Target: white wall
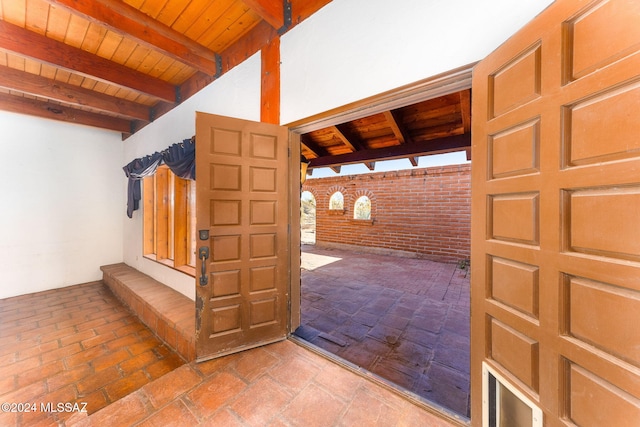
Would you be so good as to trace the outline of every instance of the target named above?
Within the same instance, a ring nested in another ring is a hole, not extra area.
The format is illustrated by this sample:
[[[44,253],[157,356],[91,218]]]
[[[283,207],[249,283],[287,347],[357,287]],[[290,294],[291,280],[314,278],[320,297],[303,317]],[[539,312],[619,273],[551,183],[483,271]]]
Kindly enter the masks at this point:
[[[120,133],[97,130],[82,126],[41,119],[0,111],[0,155],[2,165],[0,172],[0,298],[8,297],[98,280],[102,277],[99,266],[122,261],[122,223],[120,212],[124,196],[121,183],[122,142]]]
[[[164,149],[170,145],[192,136],[195,132],[195,112],[198,111],[256,121],[260,120],[260,57],[258,53],[222,76],[196,95],[188,99],[184,103],[135,134],[124,142],[124,157],[122,166],[134,159]],[[124,262],[195,300],[195,278],[143,257],[142,252],[142,216],[140,210],[134,212],[132,219],[126,217],[124,203],[121,208],[124,225]],[[121,184],[125,189],[127,182],[124,173],[120,178]]]
[[[552,2],[548,0],[334,0],[310,18],[283,36],[281,42],[282,78],[281,123],[285,124],[359,100],[460,67],[476,62],[492,51]]]
[[[260,57],[257,53],[169,113],[149,125],[122,143],[119,136],[82,127],[0,113],[4,167],[0,172],[0,189],[3,194],[0,211],[0,298],[98,279],[100,265],[123,261],[192,298],[196,295],[193,278],[142,257],[142,218],[138,210],[130,220],[125,214],[126,180],[121,168],[133,159],[162,149],[193,135],[195,110],[259,121],[260,97]],[[283,36],[281,44],[281,123],[288,123],[478,61],[494,49],[549,4],[549,0],[334,0],[313,16]],[[91,166],[78,166],[63,159],[68,155],[85,161]],[[57,158],[57,162],[49,162],[50,155]]]

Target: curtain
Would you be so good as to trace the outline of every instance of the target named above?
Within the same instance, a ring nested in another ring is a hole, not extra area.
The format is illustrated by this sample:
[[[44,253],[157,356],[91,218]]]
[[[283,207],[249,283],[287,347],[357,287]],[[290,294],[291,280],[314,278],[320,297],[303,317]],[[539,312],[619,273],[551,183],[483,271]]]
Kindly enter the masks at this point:
[[[186,139],[181,143],[174,144],[162,151],[162,158],[164,162],[176,176],[186,179],[195,180],[195,136],[190,139]]]
[[[157,152],[144,157],[135,159],[123,167],[124,172],[128,179],[127,210],[127,216],[132,219],[133,211],[138,210],[142,192],[140,182],[141,179],[152,175],[156,172],[158,166],[165,163],[174,174],[184,179],[188,179],[195,180],[195,136],[190,139],[186,139],[179,143],[174,144],[165,149],[161,153]]]
[[[139,202],[141,198],[141,189],[140,180],[145,177],[153,175],[162,161],[162,155],[157,152],[150,155],[136,159],[123,167],[124,172],[128,179],[127,212],[127,217],[132,218],[133,211],[137,210],[139,207]]]

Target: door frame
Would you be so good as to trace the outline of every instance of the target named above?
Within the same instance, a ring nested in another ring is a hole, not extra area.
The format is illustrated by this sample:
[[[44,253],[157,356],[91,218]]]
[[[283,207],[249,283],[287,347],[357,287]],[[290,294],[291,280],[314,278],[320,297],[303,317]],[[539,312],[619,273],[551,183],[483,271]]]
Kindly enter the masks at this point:
[[[476,62],[376,95],[284,125],[289,128],[291,135],[297,137],[297,143],[292,143],[292,162],[300,158],[300,135],[385,111],[402,107],[471,88],[473,68]],[[291,174],[292,188],[296,188],[298,196],[291,198],[292,213],[291,260],[291,309],[290,314],[291,334],[300,325],[301,319],[300,304],[301,300],[300,247],[300,223],[299,219],[301,186],[299,180],[299,163],[294,167],[293,162],[289,171],[296,170],[297,174]],[[455,425],[466,426],[470,425],[470,420],[448,411],[434,403],[430,404],[398,390],[403,396]],[[348,369],[352,369],[349,364],[303,341],[302,345],[319,354],[335,361]],[[362,375],[362,370],[354,370],[357,374]],[[387,388],[391,386],[386,383],[380,383]],[[367,376],[368,379],[376,381],[374,377]],[[466,154],[470,159],[470,149]]]

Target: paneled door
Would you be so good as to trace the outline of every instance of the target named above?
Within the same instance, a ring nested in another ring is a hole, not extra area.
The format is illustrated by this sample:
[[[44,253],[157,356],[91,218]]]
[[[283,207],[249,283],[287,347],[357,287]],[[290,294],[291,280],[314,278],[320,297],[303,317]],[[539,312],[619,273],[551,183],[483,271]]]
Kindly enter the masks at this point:
[[[290,218],[289,133],[285,127],[196,112],[196,206],[197,213],[196,326],[196,353],[199,361],[228,354],[286,338],[289,328],[290,238],[289,228]]]
[[[544,426],[640,426],[640,2],[636,0],[558,0],[475,67],[473,79],[472,169],[472,425],[479,426],[482,421],[482,368],[484,362],[524,396],[542,409]]]

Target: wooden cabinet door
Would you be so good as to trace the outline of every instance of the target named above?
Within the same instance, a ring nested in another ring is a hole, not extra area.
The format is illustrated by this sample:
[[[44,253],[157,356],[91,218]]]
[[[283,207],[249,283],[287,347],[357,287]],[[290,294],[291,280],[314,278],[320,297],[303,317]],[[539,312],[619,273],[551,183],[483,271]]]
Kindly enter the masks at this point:
[[[472,120],[472,367],[472,424],[482,425],[482,362],[486,363],[544,411],[544,425],[615,426],[640,425],[640,193],[640,2],[636,0],[558,0],[474,68]]]
[[[274,125],[200,113],[196,115],[196,193],[198,258],[196,280],[196,353],[199,361],[239,351],[286,338],[289,327],[290,242],[289,232],[290,214],[289,137],[287,128]],[[204,264],[200,256],[200,248],[208,248],[209,255]],[[203,270],[205,280],[200,282]]]

